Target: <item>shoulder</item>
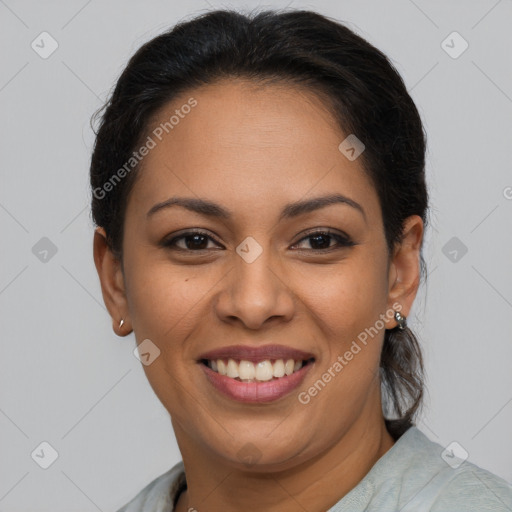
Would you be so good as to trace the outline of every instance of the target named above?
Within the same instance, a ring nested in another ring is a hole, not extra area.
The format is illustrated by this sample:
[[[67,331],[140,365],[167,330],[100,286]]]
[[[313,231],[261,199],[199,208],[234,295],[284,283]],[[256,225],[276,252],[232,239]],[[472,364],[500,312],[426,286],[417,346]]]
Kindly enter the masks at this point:
[[[338,512],[361,510],[376,512],[399,510],[403,512],[512,512],[512,486],[500,477],[466,460],[462,460],[436,442],[432,441],[416,427],[410,427],[374,465],[362,481],[339,502],[332,510]]]
[[[406,432],[401,448],[404,465],[398,468],[401,480],[409,490],[409,495],[403,496],[405,503],[405,510],[427,510],[434,512],[476,511],[481,512],[488,511],[499,512],[512,511],[512,486],[500,477],[468,461],[459,458],[450,450],[431,440],[416,427],[413,427]]]
[[[432,512],[442,512],[454,510],[454,505],[467,512],[473,511],[478,512],[490,511],[495,512],[512,512],[512,486],[500,477],[466,460],[460,467],[458,472],[443,488],[439,495],[432,504]]]
[[[156,478],[149,483],[129,502],[116,512],[172,512],[173,508],[173,502],[176,494],[180,488],[185,482],[185,478],[183,462],[179,462],[169,470]]]

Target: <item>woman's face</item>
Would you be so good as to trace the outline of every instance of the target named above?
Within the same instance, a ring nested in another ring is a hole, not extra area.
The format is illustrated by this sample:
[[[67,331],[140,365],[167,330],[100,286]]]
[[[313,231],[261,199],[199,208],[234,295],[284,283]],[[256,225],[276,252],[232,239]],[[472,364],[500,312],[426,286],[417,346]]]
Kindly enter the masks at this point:
[[[283,85],[260,87],[245,81],[232,80],[191,90],[161,111],[151,128],[154,145],[143,159],[141,172],[129,197],[125,219],[123,248],[124,302],[117,303],[122,315],[134,330],[138,344],[142,343],[149,364],[142,366],[153,389],[170,414],[181,450],[197,452],[240,468],[250,460],[262,468],[286,468],[317,455],[340,441],[351,428],[381,420],[379,365],[384,329],[397,325],[391,314],[394,303],[406,315],[415,294],[403,299],[393,287],[398,269],[388,258],[378,197],[358,158],[351,161],[337,147],[346,138],[319,99],[310,92]],[[310,360],[297,374],[286,375],[286,360]],[[239,371],[247,378],[257,372],[258,382],[242,382],[232,377]],[[171,198],[190,201],[191,209],[178,204],[161,206]],[[236,362],[227,364],[231,376],[221,376],[221,359],[227,363],[230,356]],[[334,195],[343,196],[347,201],[313,202]],[[205,356],[218,364],[216,372],[205,365]],[[174,117],[165,130],[158,126]]]

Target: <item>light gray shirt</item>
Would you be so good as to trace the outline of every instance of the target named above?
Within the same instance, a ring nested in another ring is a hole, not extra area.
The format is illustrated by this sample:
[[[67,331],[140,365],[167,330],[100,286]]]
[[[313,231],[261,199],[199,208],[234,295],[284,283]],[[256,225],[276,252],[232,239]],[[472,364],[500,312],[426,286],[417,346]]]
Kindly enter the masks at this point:
[[[417,428],[413,426],[406,431],[395,443],[373,466],[363,479],[327,512],[467,512],[512,512],[512,486],[503,479],[467,461],[462,461],[453,456],[453,451],[446,452],[442,446],[430,440]],[[172,512],[180,494],[186,487],[183,463],[180,462],[168,471],[153,480],[117,512]]]

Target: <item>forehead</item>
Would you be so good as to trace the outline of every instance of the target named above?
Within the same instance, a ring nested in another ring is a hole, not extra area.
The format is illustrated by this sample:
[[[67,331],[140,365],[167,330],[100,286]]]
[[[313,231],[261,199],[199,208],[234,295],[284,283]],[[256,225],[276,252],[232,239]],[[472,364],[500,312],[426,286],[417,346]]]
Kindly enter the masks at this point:
[[[376,193],[359,160],[349,161],[338,149],[339,144],[346,138],[330,111],[330,107],[314,93],[299,86],[279,83],[263,85],[240,79],[231,79],[190,90],[164,106],[150,122],[148,133],[155,145],[144,158],[132,195],[137,198],[137,204],[149,208],[156,202],[165,200],[172,195],[206,197],[220,203],[228,201],[233,209],[250,203],[255,210],[296,200],[306,196],[329,192],[339,192],[365,204],[365,208],[370,214],[377,214],[378,205]]]

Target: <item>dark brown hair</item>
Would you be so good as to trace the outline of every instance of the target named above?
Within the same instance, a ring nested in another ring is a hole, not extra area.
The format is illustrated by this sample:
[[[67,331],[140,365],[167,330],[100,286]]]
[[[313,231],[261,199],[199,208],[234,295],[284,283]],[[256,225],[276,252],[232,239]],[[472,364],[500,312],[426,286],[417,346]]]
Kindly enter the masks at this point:
[[[403,224],[408,216],[419,215],[427,225],[428,197],[424,174],[426,138],[419,113],[395,67],[383,53],[341,23],[314,12],[301,10],[267,11],[245,15],[235,11],[217,10],[180,23],[142,46],[133,56],[119,78],[110,98],[96,116],[100,121],[91,162],[92,214],[95,224],[105,229],[109,246],[121,260],[124,219],[128,195],[133,186],[139,165],[120,176],[119,172],[148,133],[151,120],[162,107],[182,93],[222,79],[240,77],[260,82],[276,81],[303,85],[325,99],[344,134],[355,134],[366,146],[361,158],[364,169],[378,192],[389,256],[401,241]],[[421,404],[423,395],[423,365],[420,347],[412,330],[386,330],[380,368],[383,397],[383,411],[389,432],[396,439],[411,426]],[[420,253],[421,277],[426,273],[424,258]]]

